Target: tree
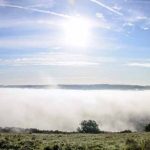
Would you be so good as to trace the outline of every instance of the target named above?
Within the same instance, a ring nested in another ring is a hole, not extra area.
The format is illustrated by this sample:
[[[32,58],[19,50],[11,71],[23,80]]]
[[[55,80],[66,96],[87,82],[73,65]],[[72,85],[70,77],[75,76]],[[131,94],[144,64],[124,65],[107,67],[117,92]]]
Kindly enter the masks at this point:
[[[145,130],[146,132],[150,132],[150,123],[145,126]]]
[[[84,133],[99,133],[100,131],[97,123],[95,122],[97,121],[91,120],[83,120],[80,124],[80,128],[79,126],[77,130],[79,131],[77,132]]]

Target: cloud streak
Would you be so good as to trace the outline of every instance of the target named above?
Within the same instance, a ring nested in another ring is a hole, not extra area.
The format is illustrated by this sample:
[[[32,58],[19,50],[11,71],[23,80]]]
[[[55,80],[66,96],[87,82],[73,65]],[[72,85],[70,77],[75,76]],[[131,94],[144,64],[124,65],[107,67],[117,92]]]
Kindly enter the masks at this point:
[[[128,66],[135,67],[139,67],[150,68],[150,63],[144,63],[135,62],[127,64]]]
[[[114,9],[108,6],[97,0],[89,0],[92,2],[110,11],[120,16],[124,16],[123,15],[121,12],[117,11]]]
[[[78,67],[91,66],[100,65],[100,60],[94,60],[94,58],[90,58],[85,56],[79,55],[72,55],[65,53],[45,53],[44,55],[40,54],[33,57],[27,57],[12,59],[0,59],[0,65],[18,66],[51,66],[67,66]]]
[[[150,4],[150,1],[148,0],[127,0],[129,1],[125,0],[129,3],[135,3],[133,4],[138,3],[145,3]]]
[[[18,5],[8,4],[0,4],[0,7],[5,7],[14,8],[26,10],[40,13],[48,14],[60,17],[65,18],[70,18],[70,16],[62,13],[58,13],[51,11],[43,10],[35,8],[27,7]]]

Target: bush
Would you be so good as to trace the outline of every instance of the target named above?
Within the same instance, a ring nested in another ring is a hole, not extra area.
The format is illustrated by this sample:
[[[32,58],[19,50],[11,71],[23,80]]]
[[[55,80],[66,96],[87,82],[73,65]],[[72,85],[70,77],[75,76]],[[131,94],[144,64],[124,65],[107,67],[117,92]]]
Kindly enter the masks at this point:
[[[120,133],[132,133],[132,131],[130,130],[123,130],[125,131],[120,131]]]
[[[77,132],[84,133],[99,133],[100,131],[97,123],[95,122],[97,121],[91,120],[83,120],[80,125],[81,127],[80,126],[77,130],[79,131]]]
[[[52,148],[48,146],[47,146],[43,149],[46,150],[52,150]]]
[[[16,145],[11,143],[8,141],[4,140],[0,140],[0,150],[3,149],[7,149],[5,150],[9,149],[18,150],[19,148],[20,147]]]
[[[61,148],[57,145],[52,146],[54,147],[47,146],[43,149],[45,150],[61,150]]]
[[[145,126],[145,130],[146,132],[150,132],[150,123]]]
[[[59,146],[58,145],[54,145],[53,148],[53,150],[60,150]]]

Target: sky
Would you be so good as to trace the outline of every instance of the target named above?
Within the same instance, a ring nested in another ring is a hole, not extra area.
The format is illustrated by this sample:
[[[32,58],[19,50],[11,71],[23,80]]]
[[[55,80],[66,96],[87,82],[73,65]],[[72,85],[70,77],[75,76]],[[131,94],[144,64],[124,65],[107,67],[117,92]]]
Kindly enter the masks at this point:
[[[149,51],[150,43],[150,0],[84,0],[0,0],[0,84],[96,84],[100,83],[119,84],[131,84],[150,85],[150,49]]]

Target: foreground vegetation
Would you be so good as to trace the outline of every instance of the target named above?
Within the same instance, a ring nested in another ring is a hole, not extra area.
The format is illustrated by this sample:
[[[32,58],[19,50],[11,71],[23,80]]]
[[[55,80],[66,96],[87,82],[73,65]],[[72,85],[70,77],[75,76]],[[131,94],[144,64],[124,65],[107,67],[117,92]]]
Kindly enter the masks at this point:
[[[12,133],[0,133],[0,150],[52,150],[150,150],[150,133],[146,133],[142,132],[144,133],[120,133],[90,134],[73,133],[71,134],[30,134],[24,133],[20,134]]]
[[[67,132],[57,131],[41,130],[34,128],[27,129],[19,128],[13,128],[15,127],[10,128],[6,127],[7,128],[0,128],[0,150],[150,150],[150,124],[148,124],[142,129],[147,132],[143,132],[137,133],[139,132],[132,133],[132,131],[128,130],[121,131],[120,133],[110,133],[103,131],[100,130],[98,124],[93,120],[84,120],[79,124],[81,125],[77,128],[77,132]]]

